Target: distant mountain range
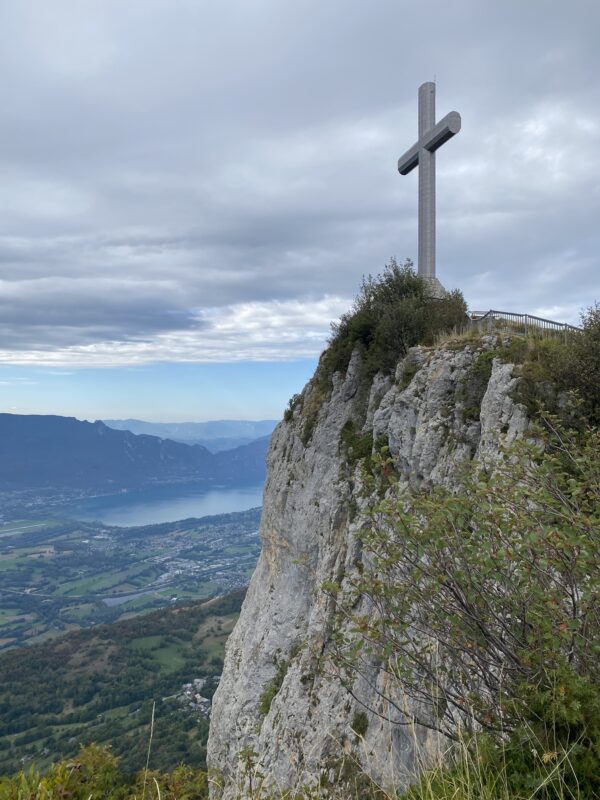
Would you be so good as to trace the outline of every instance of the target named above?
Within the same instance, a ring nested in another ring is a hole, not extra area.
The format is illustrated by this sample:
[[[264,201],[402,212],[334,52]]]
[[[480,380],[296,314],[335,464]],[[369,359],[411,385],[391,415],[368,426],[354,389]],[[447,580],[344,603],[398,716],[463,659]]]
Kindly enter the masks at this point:
[[[138,435],[109,427],[101,421],[83,422],[73,418],[56,416],[0,414],[0,491],[15,491],[53,488],[61,489],[116,491],[150,485],[189,482],[244,483],[265,480],[265,458],[269,437],[258,438],[250,444],[213,454],[201,444],[192,445],[148,435]]]
[[[155,423],[134,419],[116,420],[102,420],[108,427],[118,430],[127,430],[135,434],[146,434],[188,444],[201,444],[213,453],[238,447],[250,443],[255,440],[270,435],[277,424],[277,420],[262,420],[258,421],[236,420],[221,420],[201,422],[166,423]]]

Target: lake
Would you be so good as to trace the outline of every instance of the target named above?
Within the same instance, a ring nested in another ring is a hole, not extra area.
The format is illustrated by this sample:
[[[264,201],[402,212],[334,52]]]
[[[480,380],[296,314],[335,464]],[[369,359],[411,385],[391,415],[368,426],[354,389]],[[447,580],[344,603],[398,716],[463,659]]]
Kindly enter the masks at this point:
[[[146,489],[110,495],[87,498],[63,505],[60,510],[66,516],[85,521],[99,521],[107,525],[124,526],[140,526],[165,522],[171,522],[192,517],[200,517],[246,510],[262,505],[263,483],[256,485],[245,485],[208,487],[203,485],[167,486]]]

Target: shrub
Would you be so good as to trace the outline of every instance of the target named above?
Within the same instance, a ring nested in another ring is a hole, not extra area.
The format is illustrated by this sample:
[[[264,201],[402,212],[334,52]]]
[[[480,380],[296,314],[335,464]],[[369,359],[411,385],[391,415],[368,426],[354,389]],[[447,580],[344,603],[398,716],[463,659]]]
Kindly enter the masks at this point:
[[[479,354],[464,378],[457,390],[457,400],[462,403],[464,419],[479,420],[482,401],[488,385],[492,370],[493,360],[497,353],[493,350],[488,350]]]
[[[351,727],[358,737],[363,737],[367,731],[368,727],[368,719],[367,715],[364,711],[360,711],[355,713],[351,725]]]
[[[373,434],[371,430],[364,433],[357,432],[357,427],[354,421],[350,419],[344,425],[341,432],[341,441],[347,452],[348,461],[353,464],[362,459],[370,459],[373,447]]]
[[[582,314],[582,330],[566,333],[564,337],[532,335],[528,337],[514,335],[507,347],[499,349],[496,353],[502,359],[519,365],[518,375],[521,379],[516,394],[516,399],[524,404],[531,416],[537,416],[541,407],[550,408],[562,417],[564,423],[582,429],[586,424],[600,425],[600,307],[597,303]],[[570,408],[562,406],[557,391],[574,393],[580,400],[576,413],[572,414]]]
[[[301,396],[298,394],[294,394],[290,399],[286,408],[284,412],[284,421],[291,422],[293,418],[294,410],[301,400]]]
[[[390,374],[409,348],[417,344],[432,345],[440,332],[464,327],[467,321],[466,302],[458,290],[439,298],[432,295],[428,284],[415,273],[409,259],[402,267],[393,258],[380,276],[364,278],[359,292],[350,311],[342,316],[338,324],[332,324],[332,335],[327,348],[321,356],[309,394],[301,398],[293,397],[284,415],[285,421],[291,421],[295,407],[302,401],[302,427],[301,438],[305,446],[310,442],[321,406],[331,392],[332,376],[337,372],[345,372],[356,348],[361,353],[360,384],[357,394],[359,405],[365,413],[369,389],[374,375],[379,372]]]
[[[581,761],[576,741],[568,749],[544,734],[540,740],[529,725],[525,724],[504,743],[499,743],[487,736],[478,736],[469,741],[462,741],[446,755],[446,759],[420,776],[420,780],[400,798],[394,795],[395,800],[535,800],[565,800],[575,798],[579,800],[593,800],[598,797],[596,776],[597,763]],[[597,715],[597,704],[592,708]]]
[[[108,749],[92,744],[82,748],[76,758],[56,762],[44,776],[33,769],[27,772],[22,771],[13,777],[0,777],[0,798],[7,800],[58,800],[63,797],[72,800],[89,800],[93,798],[105,798],[109,800],[136,800],[143,796],[148,800],[200,800],[208,797],[206,774],[183,765],[179,766],[169,773],[141,770],[132,785],[131,778],[119,771],[118,760]]]
[[[328,347],[320,361],[317,378],[327,384],[334,372],[346,370],[353,350],[358,346],[363,353],[362,378],[368,382],[377,372],[390,373],[410,347],[420,343],[433,344],[438,333],[466,325],[466,305],[461,293],[456,290],[442,298],[432,297],[428,284],[415,274],[410,260],[401,267],[393,258],[380,276],[374,277],[370,275],[364,279],[351,311],[343,315],[338,323],[332,326],[333,334]]]
[[[266,716],[269,712],[273,700],[279,691],[282,685],[288,670],[290,661],[286,660],[281,660],[277,665],[277,670],[272,680],[267,685],[261,695],[259,702],[259,712],[262,717]]]
[[[593,424],[600,425],[600,305],[597,303],[582,314],[583,332],[571,334],[568,339],[568,345],[557,356],[555,370],[559,381],[562,388],[576,391],[581,399],[587,417]]]
[[[335,637],[336,661],[344,682],[351,682],[377,658],[391,678],[392,689],[385,697],[397,714],[456,739],[465,733],[485,731],[507,758],[523,759],[524,782],[534,765],[527,754],[518,756],[524,742],[541,741],[548,752],[567,752],[580,783],[600,788],[600,750],[600,430],[579,431],[563,429],[554,418],[546,418],[546,430],[538,429],[538,442],[518,440],[491,469],[475,468],[462,476],[455,491],[396,492],[374,505],[368,525],[361,535],[364,557],[362,568],[349,582],[349,592],[339,610],[339,626]],[[410,711],[395,699],[403,694],[414,699]]]

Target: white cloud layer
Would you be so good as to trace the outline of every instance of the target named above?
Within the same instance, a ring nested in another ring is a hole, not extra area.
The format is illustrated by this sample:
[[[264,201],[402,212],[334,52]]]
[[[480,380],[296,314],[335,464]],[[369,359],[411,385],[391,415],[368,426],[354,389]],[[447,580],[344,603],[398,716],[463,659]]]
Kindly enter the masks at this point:
[[[209,5],[188,0],[80,0],[5,0],[0,9],[0,89],[3,100],[0,145],[0,359],[12,363],[112,365],[160,360],[211,361],[286,359],[316,355],[325,342],[330,321],[345,310],[364,273],[378,272],[393,254],[400,260],[416,254],[416,175],[401,178],[394,169],[397,158],[416,139],[417,85],[438,74],[438,116],[454,108],[462,113],[464,129],[438,153],[438,273],[445,286],[461,288],[472,307],[528,311],[576,323],[580,310],[600,298],[600,91],[599,6],[595,0],[550,5],[546,0],[506,0],[501,5],[465,0],[430,7],[387,0],[370,5],[357,0],[237,1]]]
[[[189,329],[155,333],[152,337],[98,342],[40,349],[0,350],[0,362],[27,365],[70,365],[76,367],[103,367],[133,365],[170,361],[204,363],[217,363],[241,361],[283,361],[316,357],[330,333],[329,320],[337,318],[348,308],[349,298],[326,297],[306,302],[290,301],[253,302],[206,310]]]

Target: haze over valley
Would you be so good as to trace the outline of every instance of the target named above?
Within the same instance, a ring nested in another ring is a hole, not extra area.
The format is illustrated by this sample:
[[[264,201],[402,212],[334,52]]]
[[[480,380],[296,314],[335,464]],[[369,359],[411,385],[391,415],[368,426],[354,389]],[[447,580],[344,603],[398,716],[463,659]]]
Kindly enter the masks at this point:
[[[135,434],[148,434],[188,444],[201,444],[213,453],[238,447],[270,435],[277,424],[277,420],[248,421],[244,420],[223,420],[200,422],[166,423],[150,422],[134,419],[124,420],[102,420],[107,426],[119,430],[127,430]]]

